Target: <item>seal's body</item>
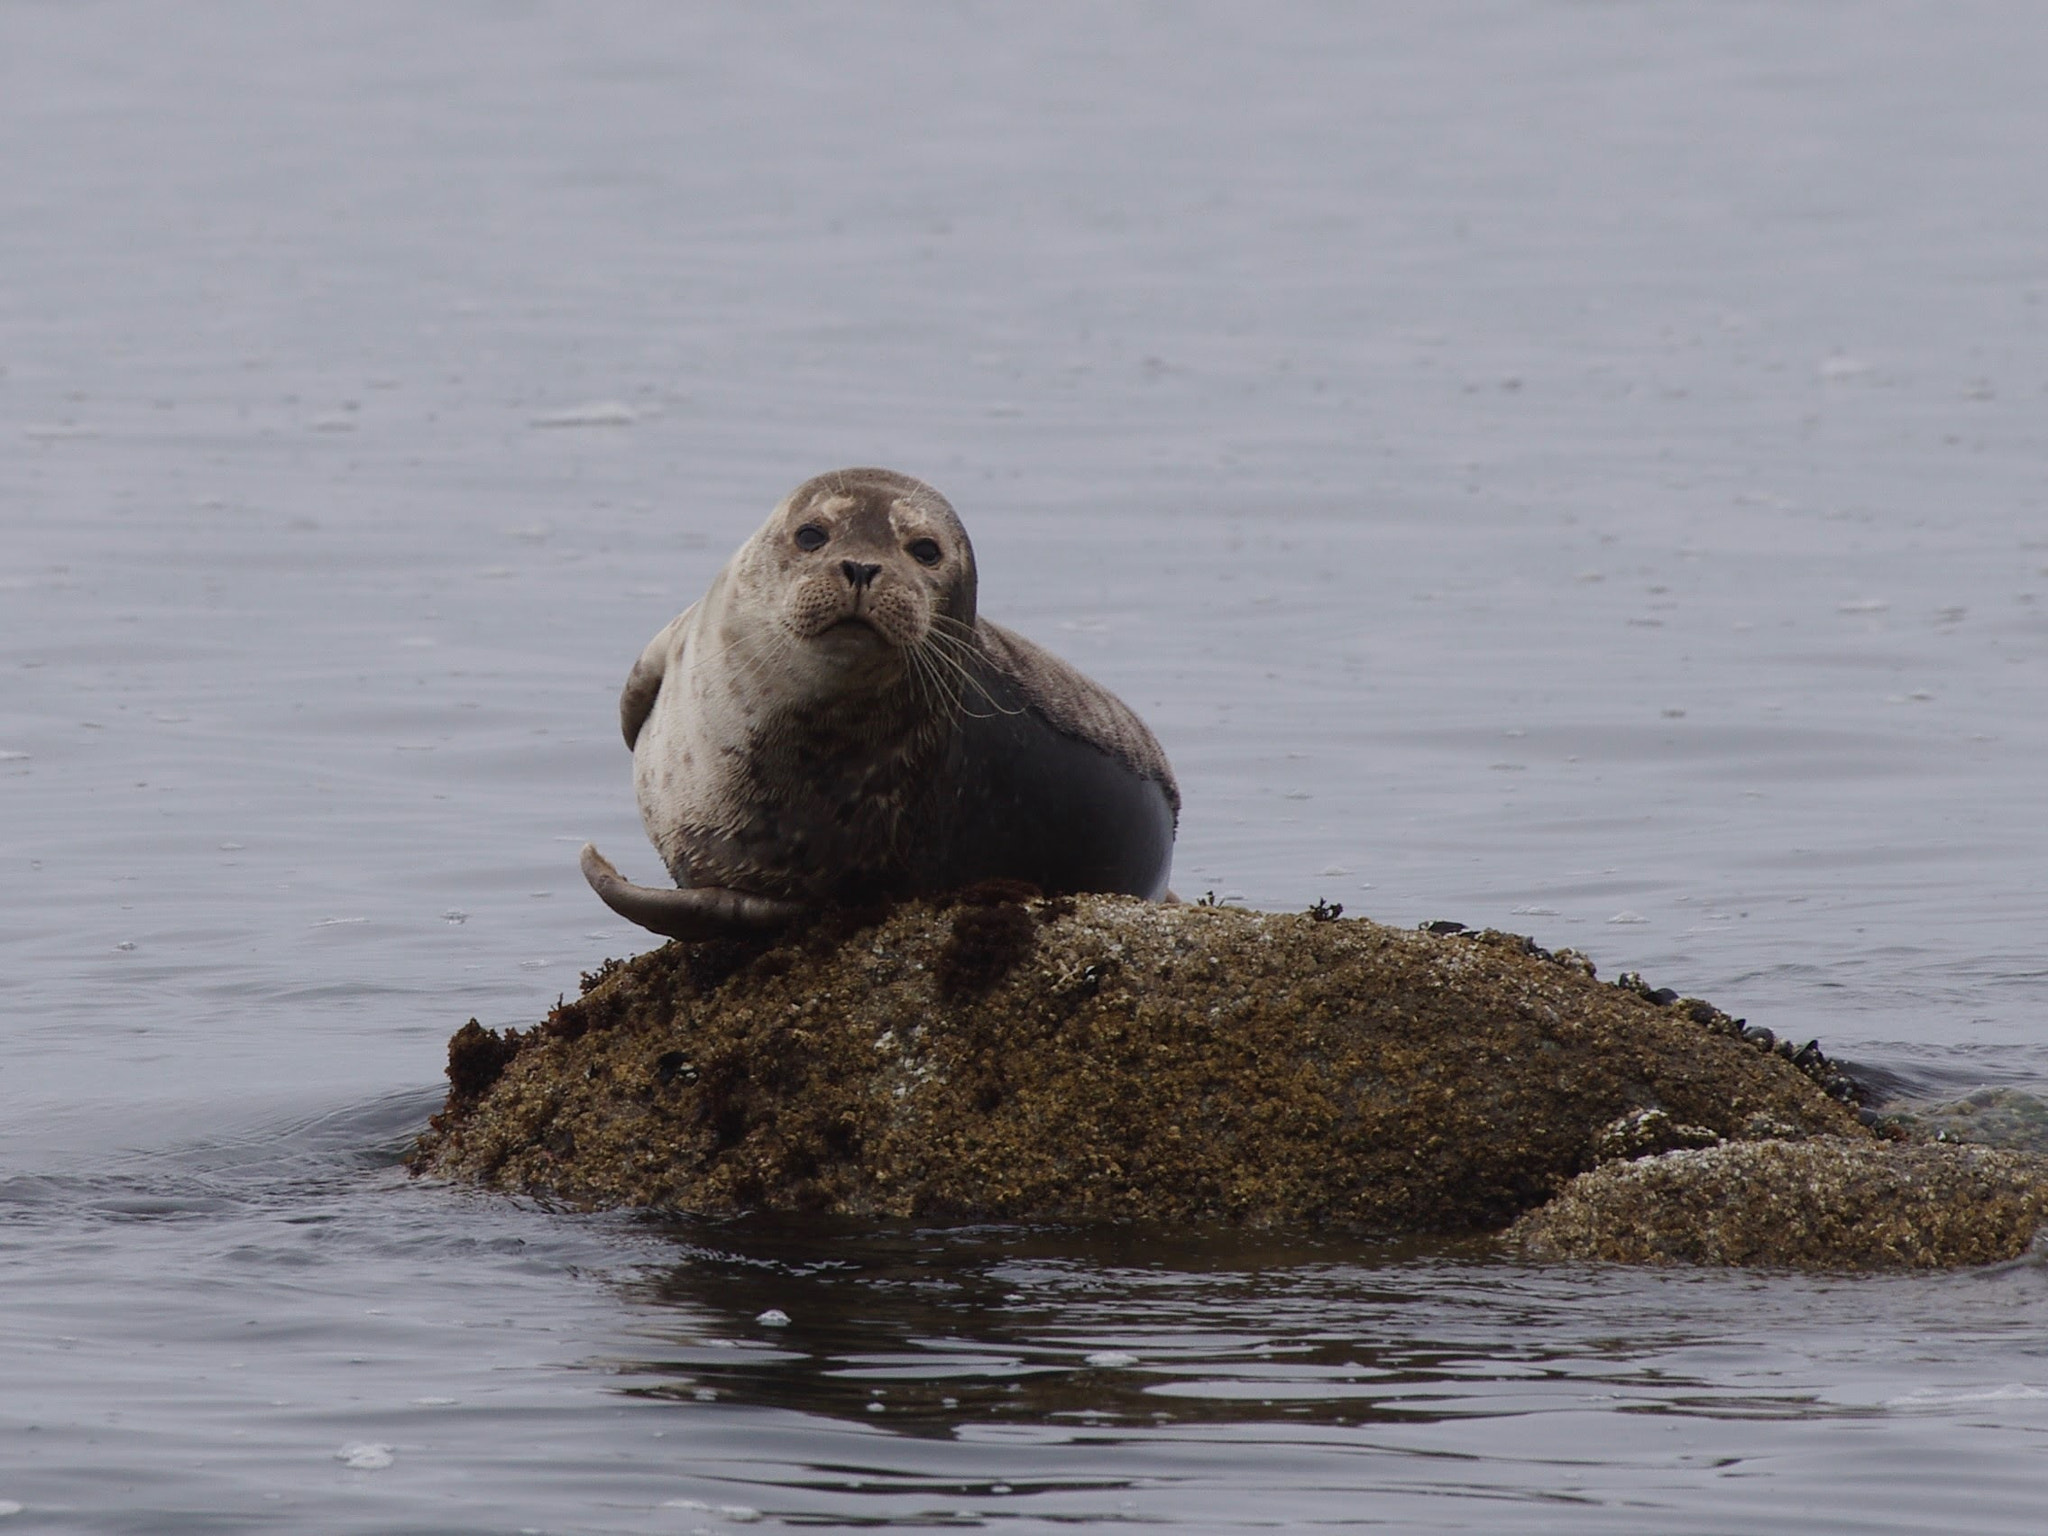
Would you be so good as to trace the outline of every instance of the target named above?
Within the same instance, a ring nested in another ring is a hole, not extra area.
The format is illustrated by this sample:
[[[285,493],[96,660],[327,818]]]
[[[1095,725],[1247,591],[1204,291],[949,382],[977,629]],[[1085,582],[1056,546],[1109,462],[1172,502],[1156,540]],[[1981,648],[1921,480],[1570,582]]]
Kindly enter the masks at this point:
[[[721,571],[704,598],[658,634],[630,673],[620,704],[643,820],[679,888],[665,890],[629,885],[592,847],[584,849],[584,872],[608,906],[653,931],[690,939],[783,922],[816,903],[875,895],[929,895],[993,877],[1026,881],[1049,893],[1096,891],[1164,895],[1180,798],[1170,769],[1153,735],[1120,700],[1025,639],[976,616],[973,549],[950,506],[929,485],[889,471],[855,468],[799,486]]]

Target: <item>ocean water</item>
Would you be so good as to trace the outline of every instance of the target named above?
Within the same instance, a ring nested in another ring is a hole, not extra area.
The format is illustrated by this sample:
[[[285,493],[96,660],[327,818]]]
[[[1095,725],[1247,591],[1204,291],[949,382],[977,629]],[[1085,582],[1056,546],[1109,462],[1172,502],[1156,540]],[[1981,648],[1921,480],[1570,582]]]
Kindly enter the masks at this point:
[[[1932,1096],[2048,1080],[2048,17],[2022,4],[991,5],[11,4],[0,5],[0,1531],[669,1532],[739,1529],[2039,1530],[2048,1519],[2048,1275],[2039,1267],[1889,1279],[1524,1267],[1479,1246],[1016,1226],[959,1229],[588,1216],[406,1180],[397,1160],[437,1104],[445,1037],[466,1018],[521,1025],[638,937],[588,896],[573,861],[586,837],[651,879],[613,709],[626,666],[790,486],[822,468],[876,462],[929,477],[959,506],[981,554],[983,607],[1109,682],[1155,725],[1184,786],[1176,888],[1261,906],[1507,926],[1699,995]]]

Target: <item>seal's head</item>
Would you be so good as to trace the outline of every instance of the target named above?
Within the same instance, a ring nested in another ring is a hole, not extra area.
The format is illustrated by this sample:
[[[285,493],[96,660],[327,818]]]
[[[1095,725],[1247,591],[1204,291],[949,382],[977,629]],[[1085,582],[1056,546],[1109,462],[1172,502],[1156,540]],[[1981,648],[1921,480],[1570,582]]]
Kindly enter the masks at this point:
[[[881,469],[855,468],[822,475],[804,483],[779,505],[741,553],[745,584],[756,593],[771,593],[777,625],[794,651],[829,671],[871,674],[879,681],[917,669],[921,657],[971,634],[975,618],[976,582],[972,547],[952,507],[936,490],[912,477]]]

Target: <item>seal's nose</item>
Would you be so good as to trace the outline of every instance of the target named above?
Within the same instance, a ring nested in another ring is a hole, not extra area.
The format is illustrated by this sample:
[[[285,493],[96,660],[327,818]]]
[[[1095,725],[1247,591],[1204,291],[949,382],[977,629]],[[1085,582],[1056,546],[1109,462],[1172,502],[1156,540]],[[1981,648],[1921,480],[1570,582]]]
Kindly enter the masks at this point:
[[[862,563],[844,559],[841,563],[841,569],[849,583],[856,591],[865,590],[880,572],[882,567],[878,564]]]

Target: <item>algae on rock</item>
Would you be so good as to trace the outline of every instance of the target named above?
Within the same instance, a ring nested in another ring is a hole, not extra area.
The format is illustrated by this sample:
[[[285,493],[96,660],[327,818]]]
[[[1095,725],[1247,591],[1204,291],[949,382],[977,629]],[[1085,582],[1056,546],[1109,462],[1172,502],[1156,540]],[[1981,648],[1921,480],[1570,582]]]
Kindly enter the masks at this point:
[[[1043,902],[997,888],[868,916],[835,914],[772,945],[672,945],[600,971],[584,994],[529,1031],[466,1030],[453,1042],[450,1103],[416,1153],[416,1169],[591,1205],[634,1205],[715,1214],[751,1208],[939,1218],[1059,1218],[1337,1225],[1372,1233],[1496,1231],[1625,1144],[1637,1152],[1710,1140],[1822,1135],[1872,1141],[1818,1055],[1763,1050],[1708,1005],[1593,979],[1590,964],[1507,934],[1410,932],[1367,922],[1094,896]]]

